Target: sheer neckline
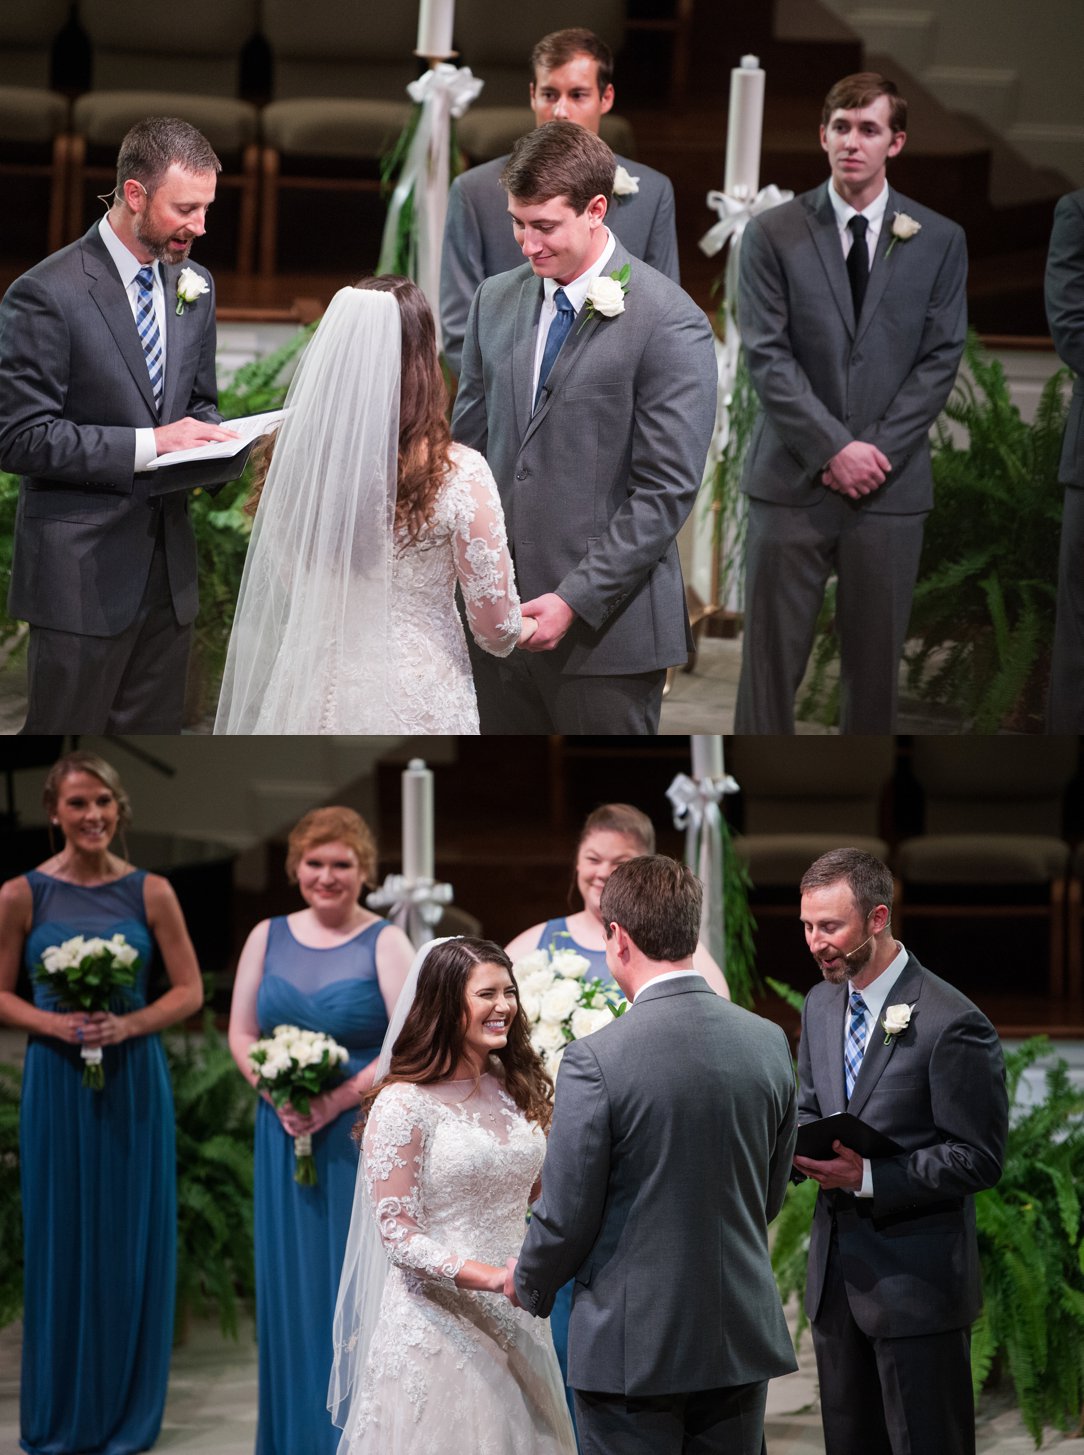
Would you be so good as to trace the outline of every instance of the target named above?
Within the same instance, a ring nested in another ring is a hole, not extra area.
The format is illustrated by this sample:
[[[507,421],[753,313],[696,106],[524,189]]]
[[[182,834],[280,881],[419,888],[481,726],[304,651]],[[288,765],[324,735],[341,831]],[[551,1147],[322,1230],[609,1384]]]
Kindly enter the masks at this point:
[[[363,935],[376,926],[384,922],[380,916],[375,916],[371,922],[363,926],[353,935],[335,945],[319,946],[310,945],[303,941],[294,931],[289,922],[289,915],[283,915],[282,919],[290,938],[300,947],[318,953],[338,950],[354,943]]]
[[[133,867],[123,874],[111,879],[103,880],[97,883],[85,883],[73,880],[65,879],[41,869],[36,869],[32,871],[50,882],[69,887],[92,890],[117,885],[132,877],[140,872],[137,868]]]

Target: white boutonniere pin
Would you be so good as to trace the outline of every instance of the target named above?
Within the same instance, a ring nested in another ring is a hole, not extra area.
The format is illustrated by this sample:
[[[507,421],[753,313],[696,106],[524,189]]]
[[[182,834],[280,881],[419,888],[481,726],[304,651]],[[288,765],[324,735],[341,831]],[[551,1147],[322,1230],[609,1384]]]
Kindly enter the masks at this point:
[[[922,225],[905,213],[895,212],[891,230],[891,240],[885,254],[886,261],[890,255],[897,242],[910,240],[920,232]]]
[[[613,185],[613,196],[619,200],[637,194],[639,190],[639,177],[631,175],[624,166],[617,165]]]
[[[625,297],[628,293],[631,268],[629,263],[625,263],[622,268],[607,276],[599,276],[591,280],[586,295],[586,306],[580,328],[596,315],[606,318],[612,318],[621,314],[625,307]]]
[[[177,283],[177,298],[176,313],[180,316],[184,311],[186,306],[195,302],[202,296],[210,291],[208,282],[191,267],[185,267],[179,275]]]
[[[886,1033],[884,1045],[889,1046],[894,1038],[905,1032],[910,1023],[913,1006],[904,1003],[887,1007],[884,1014],[881,1024]]]

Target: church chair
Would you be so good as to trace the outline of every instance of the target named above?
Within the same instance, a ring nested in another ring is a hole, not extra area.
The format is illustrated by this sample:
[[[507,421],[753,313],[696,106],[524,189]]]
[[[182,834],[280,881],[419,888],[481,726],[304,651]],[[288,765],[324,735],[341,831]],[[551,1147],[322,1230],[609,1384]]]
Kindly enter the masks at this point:
[[[87,226],[96,209],[87,183],[111,192],[117,151],[124,134],[134,123],[150,115],[175,115],[189,122],[205,135],[224,164],[218,187],[237,194],[235,238],[232,260],[239,275],[252,273],[258,200],[258,113],[255,105],[239,98],[241,52],[256,32],[256,0],[188,0],[184,7],[163,7],[150,16],[136,0],[80,0],[80,17],[93,49],[93,89],[77,99],[73,108],[68,225],[75,236]],[[222,212],[219,207],[199,256],[220,251]]]
[[[50,88],[52,48],[69,15],[69,0],[35,0],[34,5],[6,5],[0,8],[0,177],[47,183],[48,202],[45,244],[49,253],[58,250],[66,240],[64,218],[68,157],[69,99]],[[40,241],[33,248],[41,252]]]

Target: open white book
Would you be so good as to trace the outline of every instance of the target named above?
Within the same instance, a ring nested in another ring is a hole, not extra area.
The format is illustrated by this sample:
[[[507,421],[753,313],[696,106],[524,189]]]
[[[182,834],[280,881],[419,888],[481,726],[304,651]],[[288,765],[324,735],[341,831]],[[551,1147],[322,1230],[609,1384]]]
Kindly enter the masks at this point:
[[[229,458],[239,453],[259,437],[271,433],[285,416],[286,411],[282,409],[221,421],[221,427],[237,433],[238,438],[232,440],[211,442],[183,450],[169,452],[158,456],[145,467],[149,471],[206,460]]]

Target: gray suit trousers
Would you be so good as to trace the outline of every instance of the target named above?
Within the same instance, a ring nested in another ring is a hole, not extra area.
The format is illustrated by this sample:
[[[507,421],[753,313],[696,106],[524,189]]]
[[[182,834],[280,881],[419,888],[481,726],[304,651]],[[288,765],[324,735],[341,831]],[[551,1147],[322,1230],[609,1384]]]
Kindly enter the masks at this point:
[[[807,665],[828,578],[838,572],[835,627],[840,649],[840,731],[844,733],[883,733],[895,731],[898,675],[918,570],[925,514],[868,513],[827,488],[813,506],[788,506],[750,497],[746,551],[745,611],[742,660],[734,727],[736,733],[794,733],[794,700]]]
[[[635,1397],[574,1391],[578,1440],[582,1455],[762,1455],[767,1380],[739,1386],[652,1397]]]

